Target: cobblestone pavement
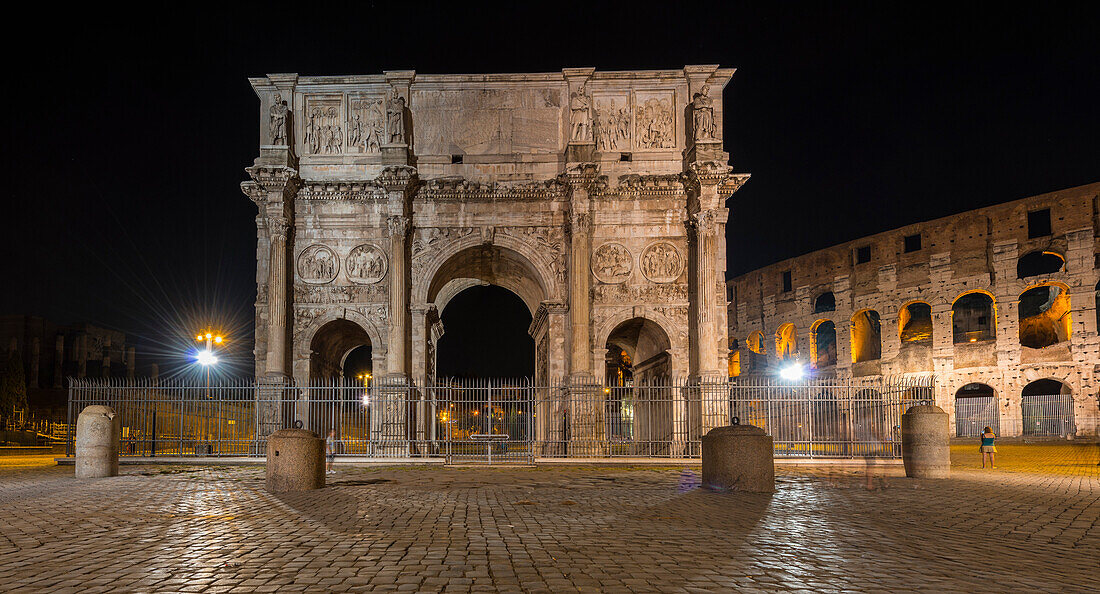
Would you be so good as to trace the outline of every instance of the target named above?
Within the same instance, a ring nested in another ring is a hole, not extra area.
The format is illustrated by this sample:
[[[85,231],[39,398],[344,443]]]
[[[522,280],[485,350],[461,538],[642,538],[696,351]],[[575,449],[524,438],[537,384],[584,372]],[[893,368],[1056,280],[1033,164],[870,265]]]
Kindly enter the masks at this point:
[[[794,590],[813,591],[1097,591],[1100,587],[1100,479],[1096,446],[1000,446],[999,469],[981,471],[975,445],[953,445],[954,477],[944,481],[905,480],[899,467],[875,467],[870,482],[864,468],[778,466],[775,495],[716,493],[694,488],[698,469],[545,466],[533,469],[481,469],[425,467],[341,468],[325,490],[275,497],[262,490],[262,467],[123,466],[124,477],[77,481],[71,467],[6,463],[0,470],[0,590],[66,592],[131,591],[223,592],[322,591],[705,592]]]

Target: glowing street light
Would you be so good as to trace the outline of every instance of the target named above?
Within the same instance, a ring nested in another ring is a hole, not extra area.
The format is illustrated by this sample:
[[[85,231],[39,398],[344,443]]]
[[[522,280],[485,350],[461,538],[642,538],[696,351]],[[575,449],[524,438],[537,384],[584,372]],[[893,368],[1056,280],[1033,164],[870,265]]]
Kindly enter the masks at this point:
[[[202,350],[198,352],[196,359],[198,363],[204,366],[208,366],[213,365],[217,363],[218,359],[210,350]]]
[[[780,369],[779,374],[782,379],[789,381],[796,381],[802,379],[805,374],[805,369],[800,363],[793,363]]]

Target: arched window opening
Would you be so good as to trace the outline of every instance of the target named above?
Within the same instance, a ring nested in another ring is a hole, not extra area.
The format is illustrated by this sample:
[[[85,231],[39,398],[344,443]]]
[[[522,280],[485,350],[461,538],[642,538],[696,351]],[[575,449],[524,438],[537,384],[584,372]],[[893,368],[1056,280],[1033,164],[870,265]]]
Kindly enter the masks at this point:
[[[932,344],[933,330],[930,305],[922,302],[908,304],[899,314],[899,321],[900,337],[902,344]]]
[[[1073,397],[1068,386],[1054,379],[1040,379],[1025,386],[1021,393],[1021,413],[1023,434],[1027,436],[1070,437],[1076,434]]]
[[[994,433],[999,434],[999,412],[994,391],[990,386],[982,383],[972,383],[962,386],[955,395],[956,437],[978,437],[986,426],[990,427]]]
[[[834,312],[836,308],[835,297],[832,292],[824,292],[815,299],[814,308],[814,313]]]
[[[764,348],[763,333],[760,331],[754,331],[747,337],[747,345],[750,351],[761,355],[765,353]]]
[[[834,322],[830,320],[826,320],[818,323],[814,328],[812,345],[814,350],[812,358],[814,367],[818,369],[835,365],[837,361],[836,342],[836,330]]]
[[[1069,340],[1071,330],[1070,299],[1063,287],[1052,285],[1045,285],[1030,289],[1021,295],[1019,303],[1019,320],[1020,342],[1022,346],[1035,349],[1046,347]]]
[[[728,364],[728,373],[729,377],[737,377],[741,375],[741,369],[740,352],[734,349],[730,354]]]
[[[881,359],[881,329],[879,313],[873,310],[864,310],[854,315],[852,319],[851,337],[852,355],[854,363]]]
[[[794,358],[797,352],[797,344],[796,329],[793,323],[786,323],[780,326],[776,334],[776,350],[777,358],[781,361]]]
[[[1065,258],[1056,252],[1046,251],[1033,251],[1019,258],[1017,268],[1017,275],[1019,279],[1055,273],[1062,271],[1065,265]]]
[[[969,293],[956,300],[952,307],[953,344],[981,342],[995,339],[993,301],[989,295],[982,293]]]

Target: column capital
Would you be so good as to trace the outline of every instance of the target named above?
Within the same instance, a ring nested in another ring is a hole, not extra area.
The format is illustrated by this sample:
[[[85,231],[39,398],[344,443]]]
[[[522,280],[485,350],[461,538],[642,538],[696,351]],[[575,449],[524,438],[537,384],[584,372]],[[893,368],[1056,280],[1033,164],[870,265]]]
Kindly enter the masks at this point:
[[[409,217],[402,215],[388,216],[386,220],[387,224],[386,232],[388,237],[403,239],[408,233],[410,226],[410,221]]]
[[[270,214],[266,217],[266,221],[269,237],[272,239],[278,238],[285,241],[289,230],[289,222],[288,218],[280,214]]]
[[[716,208],[699,211],[689,216],[688,225],[694,229],[698,235],[708,237],[716,235],[718,231],[718,226],[725,223],[728,219],[729,209],[725,208]]]

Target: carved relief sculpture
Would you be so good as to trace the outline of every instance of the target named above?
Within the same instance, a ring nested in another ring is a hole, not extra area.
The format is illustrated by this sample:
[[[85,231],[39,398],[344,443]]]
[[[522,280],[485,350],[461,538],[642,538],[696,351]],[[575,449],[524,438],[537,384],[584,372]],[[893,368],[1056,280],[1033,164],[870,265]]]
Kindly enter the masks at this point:
[[[635,137],[639,148],[648,149],[673,148],[675,144],[675,131],[671,101],[667,98],[649,97],[641,105],[637,105],[635,110],[636,120],[636,133]]]
[[[595,250],[593,254],[593,262],[592,266],[593,272],[597,279],[603,282],[612,284],[624,282],[629,278],[633,268],[633,259],[628,249],[620,243],[605,243]]]
[[[383,139],[385,125],[381,98],[361,98],[359,99],[352,99],[350,103],[352,116],[348,124],[348,146],[362,149],[366,153],[376,153],[380,152]]]
[[[394,87],[387,113],[387,119],[389,134],[389,142],[392,144],[401,144],[406,142],[405,137],[405,124],[404,120],[405,108],[405,100],[399,95],[398,90]]]
[[[337,257],[331,249],[324,245],[316,244],[308,247],[301,253],[298,259],[298,265],[299,275],[305,282],[313,284],[321,284],[331,282],[335,278],[339,265]]]
[[[275,93],[273,97],[273,103],[270,108],[269,121],[269,130],[272,144],[277,145],[287,145],[287,140],[286,127],[289,109],[287,102],[282,99],[280,93]]]
[[[352,249],[345,261],[345,272],[350,281],[361,284],[370,284],[379,282],[385,277],[387,270],[387,261],[384,252],[378,247],[364,243]]]
[[[319,106],[311,108],[307,116],[305,135],[305,144],[308,152],[314,154],[334,154],[342,152],[344,143],[342,128],[339,121],[339,108],[335,106]]]
[[[572,142],[592,142],[592,118],[590,100],[586,93],[585,85],[578,91],[571,92],[570,105],[570,125],[571,129],[570,138]]]
[[[619,150],[629,146],[630,116],[629,110],[625,105],[618,109],[613,98],[608,105],[597,105],[595,120],[596,141],[598,150],[609,152]]]
[[[714,139],[715,135],[715,126],[713,106],[713,99],[709,97],[709,85],[703,84],[700,91],[693,96],[692,107],[694,140],[707,140]]]
[[[684,260],[675,246],[667,242],[657,242],[649,246],[643,251],[640,264],[643,274],[650,280],[657,283],[669,283],[675,281],[683,272]]]

